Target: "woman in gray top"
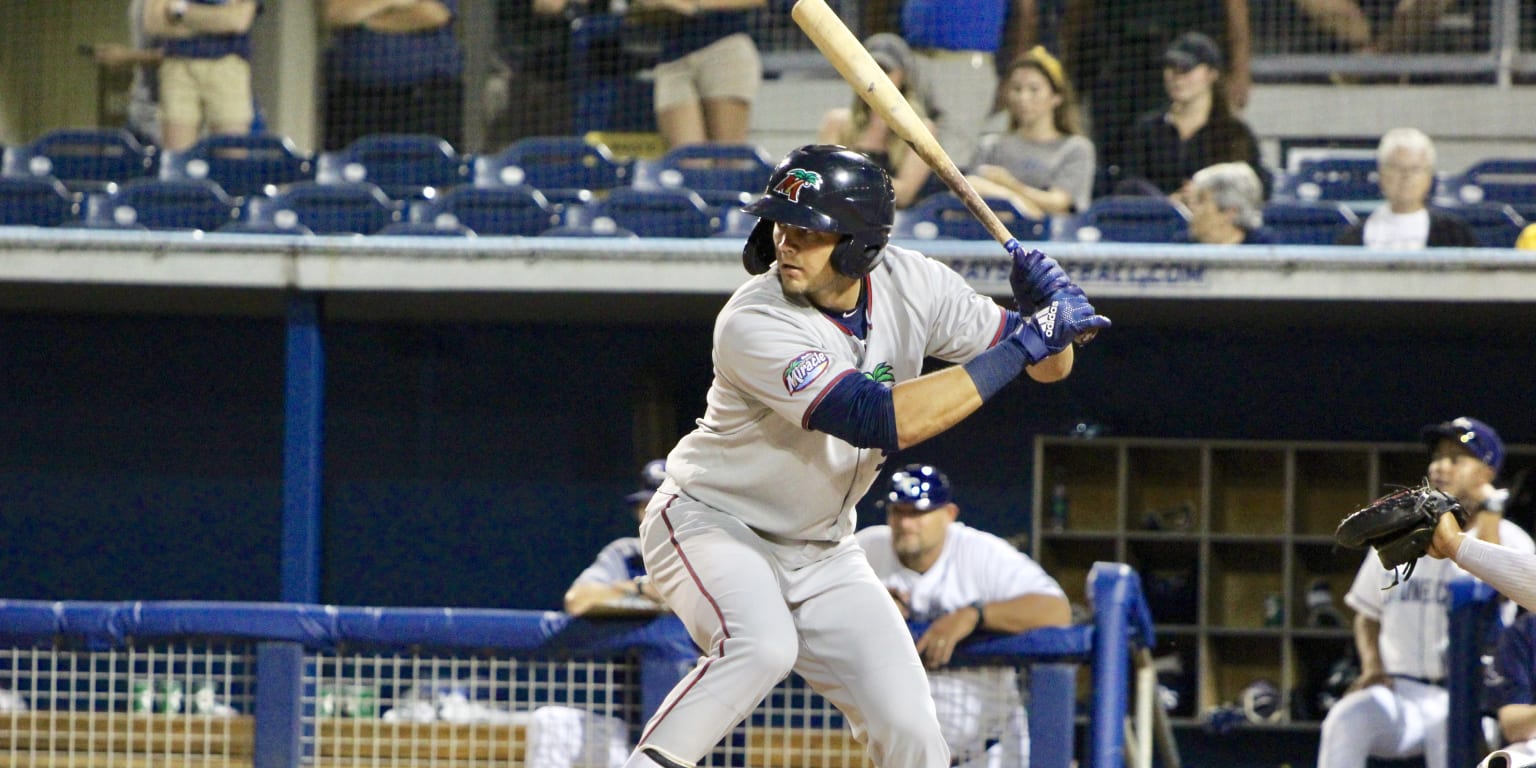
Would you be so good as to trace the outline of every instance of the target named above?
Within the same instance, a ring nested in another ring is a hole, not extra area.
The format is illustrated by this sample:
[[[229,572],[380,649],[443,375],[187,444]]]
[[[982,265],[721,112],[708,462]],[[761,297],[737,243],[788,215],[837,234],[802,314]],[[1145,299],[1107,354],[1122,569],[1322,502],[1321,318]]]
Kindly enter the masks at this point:
[[[1039,45],[1016,58],[1010,66],[1002,89],[1010,115],[1009,132],[984,138],[969,180],[982,196],[1008,198],[1026,214],[1039,218],[1085,210],[1090,202],[1095,166],[1093,142],[1081,134],[1076,96],[1059,62]]]

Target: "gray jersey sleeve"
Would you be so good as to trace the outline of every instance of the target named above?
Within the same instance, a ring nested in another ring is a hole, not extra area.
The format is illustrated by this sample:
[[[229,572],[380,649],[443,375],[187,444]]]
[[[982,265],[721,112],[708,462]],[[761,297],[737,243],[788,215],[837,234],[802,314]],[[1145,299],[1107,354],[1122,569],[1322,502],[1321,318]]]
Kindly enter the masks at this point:
[[[722,326],[716,345],[716,375],[729,382],[734,388],[759,402],[787,420],[804,426],[809,414],[831,386],[846,376],[860,374],[847,349],[836,349],[810,327],[811,322],[829,322],[818,317],[797,315],[761,307],[754,307],[735,312]]]

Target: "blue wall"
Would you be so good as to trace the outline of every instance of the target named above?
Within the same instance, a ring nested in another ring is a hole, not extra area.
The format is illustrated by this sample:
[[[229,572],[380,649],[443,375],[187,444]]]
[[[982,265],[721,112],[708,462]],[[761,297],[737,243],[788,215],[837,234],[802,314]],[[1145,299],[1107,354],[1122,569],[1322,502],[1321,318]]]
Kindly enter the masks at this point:
[[[691,427],[709,380],[709,324],[648,327],[332,322],[325,326],[327,369],[326,471],[322,601],[349,604],[557,608],[565,586],[604,543],[634,528],[623,503],[641,459],[634,413],[648,380],[674,405],[677,434]],[[276,600],[281,476],[283,327],[276,318],[0,315],[0,420],[0,540],[0,596],[14,598]],[[1051,388],[1020,381],[958,429],[896,457],[895,461],[933,461],[952,474],[969,522],[1006,535],[1027,531],[1031,440],[1037,432],[1059,433],[1078,416],[1095,419],[1116,435],[1326,440],[1413,440],[1419,425],[1467,412],[1499,427],[1509,442],[1536,442],[1528,409],[1536,329],[1348,330],[1349,319],[1304,329],[1235,325],[1231,316],[1207,324],[1122,323],[1082,352],[1072,380]]]

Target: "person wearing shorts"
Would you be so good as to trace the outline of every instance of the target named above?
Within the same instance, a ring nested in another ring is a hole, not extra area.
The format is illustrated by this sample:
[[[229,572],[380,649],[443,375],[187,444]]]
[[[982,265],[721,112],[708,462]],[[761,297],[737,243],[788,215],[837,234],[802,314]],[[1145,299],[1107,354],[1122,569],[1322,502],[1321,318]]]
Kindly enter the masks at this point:
[[[144,7],[144,33],[163,42],[163,59],[159,68],[160,125],[163,148],[178,151],[194,145],[203,130],[216,134],[241,134],[249,132],[254,116],[250,64],[251,49],[249,31],[260,8],[260,0],[195,0],[146,0]]]
[[[659,131],[668,147],[699,143],[746,143],[751,107],[762,82],[762,65],[757,47],[747,32],[748,9],[764,6],[767,0],[645,0],[631,7],[639,11],[664,11],[668,17],[658,23],[662,48],[655,71],[654,105]]]

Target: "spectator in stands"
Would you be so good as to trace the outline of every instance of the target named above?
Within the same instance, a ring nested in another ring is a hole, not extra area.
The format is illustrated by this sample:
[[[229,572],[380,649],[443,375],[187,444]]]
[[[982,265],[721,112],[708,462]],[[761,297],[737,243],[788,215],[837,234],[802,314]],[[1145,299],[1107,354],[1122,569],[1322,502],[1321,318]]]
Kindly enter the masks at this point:
[[[1454,4],[1452,0],[1305,0],[1296,0],[1298,8],[1320,28],[1350,51],[1388,53],[1426,50],[1439,19]],[[1373,33],[1373,19],[1377,27],[1386,26],[1378,33]]]
[[[203,130],[216,134],[243,134],[250,131],[255,115],[251,84],[249,32],[261,7],[261,0],[144,0],[144,34],[163,42],[163,58],[158,69],[160,105],[160,128],[163,148],[180,151],[194,145]]]
[[[1220,162],[1237,161],[1248,163],[1261,180],[1267,199],[1271,177],[1260,161],[1258,140],[1248,126],[1232,113],[1226,92],[1218,87],[1225,62],[1219,47],[1210,37],[1195,31],[1181,35],[1165,52],[1163,64],[1164,87],[1168,97],[1168,107],[1141,115],[1130,129],[1122,179],[1115,188],[1116,193],[1148,193],[1173,194],[1200,169]]]
[[[1127,161],[1128,134],[1138,117],[1160,106],[1164,99],[1158,74],[1163,70],[1165,53],[1180,33],[1195,30],[1221,43],[1226,68],[1222,96],[1234,112],[1245,108],[1251,84],[1251,43],[1248,0],[1157,0],[1067,0],[1060,33],[1065,69],[1077,79],[1079,93],[1086,98],[1094,127],[1090,134],[1097,147],[1100,173],[1094,195],[1109,194],[1122,176],[1121,169]],[[1217,161],[1236,158],[1219,157],[1191,166],[1189,173]]]
[[[527,137],[569,135],[573,130],[572,98],[569,68],[571,41],[570,0],[497,0],[497,37],[500,62],[506,68],[499,76],[505,78],[503,104],[491,117],[491,124],[488,130],[490,146],[498,148]]]
[[[654,99],[659,131],[668,147],[699,143],[739,144],[747,141],[751,108],[762,83],[762,64],[757,47],[747,32],[747,10],[765,6],[767,0],[636,0],[629,6],[630,14],[653,21],[661,39],[661,51],[655,71]]]
[[[1342,233],[1337,241],[1340,245],[1363,245],[1368,248],[1387,250],[1417,250],[1429,247],[1476,247],[1478,242],[1474,232],[1461,218],[1448,211],[1427,207],[1427,201],[1434,184],[1436,149],[1428,136],[1415,128],[1396,128],[1387,132],[1380,141],[1377,152],[1379,184],[1385,204],[1377,208],[1363,221]]]
[[[825,113],[818,131],[818,142],[846,146],[865,154],[882,166],[892,178],[897,208],[905,208],[916,202],[931,175],[929,166],[856,94],[852,94],[850,108],[835,108]],[[931,131],[934,127],[927,111],[927,97],[916,77],[915,58],[906,43],[897,34],[879,33],[866,38],[863,44],[912,106],[913,110],[927,122]]]
[[[1075,93],[1058,60],[1039,45],[1013,60],[1003,86],[1005,104],[1009,114],[1009,132],[983,138],[970,181],[981,195],[1007,198],[1027,214],[1039,218],[1086,210],[1090,202],[1094,175],[1094,146],[1081,132]]]
[[[883,503],[888,524],[867,527],[855,535],[875,573],[890,592],[905,619],[929,624],[915,643],[928,672],[931,693],[953,766],[974,767],[1028,765],[1029,745],[1027,721],[1013,669],[994,667],[945,669],[958,643],[979,632],[1018,633],[1041,627],[1070,625],[1071,607],[1062,589],[1039,565],[1006,541],[956,521],[959,513],[947,475],[932,465],[910,464],[894,472]]]
[[[1204,244],[1274,244],[1278,239],[1262,226],[1262,185],[1251,166],[1242,162],[1226,162],[1209,166],[1197,172],[1176,197],[1188,209],[1190,216],[1190,237],[1193,242]]]
[[[158,67],[164,55],[163,49],[144,32],[144,0],[130,0],[128,10],[130,41],[128,45],[117,43],[101,43],[90,46],[90,53],[96,64],[110,68],[132,67],[133,73],[128,96],[127,115],[127,127],[142,143],[160,146],[158,79]]]
[[[332,32],[324,67],[324,147],[328,150],[340,150],[361,136],[379,133],[423,133],[441,137],[460,150],[463,145],[463,105],[462,52],[452,29],[460,0],[324,0],[324,20]]]
[[[1020,43],[1034,37],[1033,4],[1014,0],[904,0],[901,11],[900,33],[917,54],[918,76],[933,100],[929,105],[937,125],[937,139],[961,168],[971,166],[985,121],[994,110],[998,93],[997,54],[1003,50],[1025,50]]]
[[[551,705],[537,707],[530,716],[527,733],[526,768],[616,768],[623,764],[631,750],[626,723],[615,716],[575,707]],[[564,596],[564,611],[572,616],[621,616],[656,615],[668,609],[646,575],[639,539],[633,535],[614,540],[601,550],[594,562],[579,575]],[[664,479],[664,459],[649,461],[641,470],[641,488],[625,497],[636,522],[643,516],[646,506]]]

